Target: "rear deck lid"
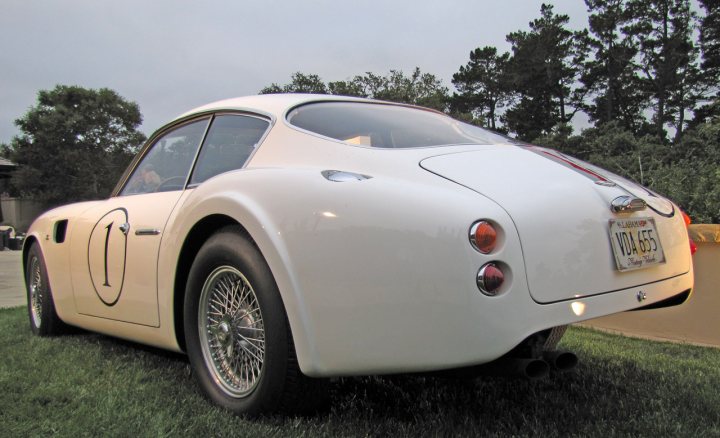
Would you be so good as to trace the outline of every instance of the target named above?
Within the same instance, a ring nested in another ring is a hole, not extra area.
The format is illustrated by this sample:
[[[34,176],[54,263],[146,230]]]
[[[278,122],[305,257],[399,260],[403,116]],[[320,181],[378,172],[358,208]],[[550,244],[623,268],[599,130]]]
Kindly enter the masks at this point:
[[[530,293],[536,302],[547,303],[610,292],[664,279],[687,272],[690,262],[686,234],[683,221],[673,214],[674,207],[669,201],[643,190],[640,186],[585,164],[560,155],[551,157],[540,148],[498,146],[491,149],[434,156],[421,160],[420,167],[469,188],[494,200],[507,211],[515,223],[522,247]],[[609,221],[618,218],[652,218],[661,239],[666,261],[657,265],[641,269],[622,272],[618,270],[609,235]],[[643,199],[653,208],[619,215],[610,211],[611,200],[630,193]]]

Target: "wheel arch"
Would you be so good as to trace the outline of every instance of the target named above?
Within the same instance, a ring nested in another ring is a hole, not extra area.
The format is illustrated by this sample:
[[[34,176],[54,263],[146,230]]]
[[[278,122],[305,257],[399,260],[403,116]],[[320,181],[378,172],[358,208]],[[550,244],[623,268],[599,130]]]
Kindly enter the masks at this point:
[[[196,221],[189,229],[179,251],[172,283],[172,313],[174,336],[180,350],[186,351],[183,314],[186,286],[191,266],[199,250],[211,235],[224,227],[232,225],[239,227],[241,233],[258,249],[268,265],[280,292],[280,298],[289,323],[299,361],[305,366],[312,362],[310,352],[312,348],[308,343],[307,324],[305,320],[303,306],[295,295],[297,291],[293,290],[290,269],[287,258],[283,256],[285,252],[281,242],[275,241],[268,229],[273,227],[266,221],[264,227],[255,215],[251,214],[252,208],[242,212],[229,208],[224,210],[214,209],[215,213],[208,214]]]
[[[233,218],[224,214],[213,214],[203,218],[195,224],[185,238],[180,251],[177,264],[173,290],[173,316],[175,336],[179,347],[184,351],[186,349],[184,329],[183,309],[187,282],[190,268],[198,252],[207,239],[223,227],[231,225],[236,225],[240,227],[245,236],[255,245],[254,241],[243,225]]]
[[[22,260],[23,274],[23,278],[27,278],[27,259],[29,251],[33,244],[37,243],[39,241],[35,235],[31,234],[25,238],[22,250]]]
[[[227,225],[238,225],[259,251],[270,269],[279,291],[289,324],[298,361],[303,373],[309,375],[316,374],[319,366],[314,323],[309,316],[308,303],[299,281],[294,260],[288,245],[285,229],[288,216],[294,214],[287,209],[286,191],[289,183],[298,184],[298,178],[305,182],[311,176],[316,178],[318,174],[306,170],[280,173],[275,169],[260,169],[252,171],[230,172],[210,179],[193,190],[182,203],[181,209],[174,213],[165,232],[168,238],[161,248],[159,264],[159,280],[161,321],[166,321],[167,332],[176,350],[185,351],[183,312],[185,287],[190,266],[201,246],[212,233]],[[240,191],[233,187],[244,187]]]

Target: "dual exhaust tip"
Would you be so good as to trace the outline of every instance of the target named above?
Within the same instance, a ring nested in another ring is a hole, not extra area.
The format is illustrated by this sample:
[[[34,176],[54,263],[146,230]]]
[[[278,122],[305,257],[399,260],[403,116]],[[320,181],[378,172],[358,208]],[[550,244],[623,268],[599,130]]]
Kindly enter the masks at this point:
[[[572,369],[578,364],[578,358],[574,353],[566,351],[544,351],[541,358],[525,358],[505,357],[482,366],[484,374],[514,376],[522,377],[533,380],[542,378],[547,376],[551,369],[558,371],[567,371]]]

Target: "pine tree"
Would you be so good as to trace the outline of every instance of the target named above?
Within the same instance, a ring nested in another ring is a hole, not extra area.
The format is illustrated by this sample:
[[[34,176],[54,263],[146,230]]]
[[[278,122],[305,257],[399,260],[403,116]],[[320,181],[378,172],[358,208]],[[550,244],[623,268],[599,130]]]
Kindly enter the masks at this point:
[[[696,109],[693,125],[707,121],[712,117],[720,117],[720,0],[699,0],[705,11],[705,15],[701,20],[699,41],[702,55],[701,72],[701,80],[704,87],[704,101],[708,103]]]
[[[593,52],[594,57],[584,63],[584,69],[581,80],[592,100],[584,109],[595,124],[600,125],[616,120],[627,130],[637,133],[644,122],[643,112],[647,104],[647,100],[640,86],[641,80],[635,71],[633,61],[638,51],[635,40],[621,33],[623,28],[630,24],[631,17],[625,6],[626,0],[585,0],[589,13],[589,28],[592,35],[587,38],[587,43]]]
[[[654,112],[653,118],[655,135],[662,139],[666,138],[665,126],[669,125],[676,129],[675,141],[679,140],[684,130],[687,111],[694,109],[701,92],[699,88],[698,47],[693,43],[692,34],[696,21],[696,15],[690,8],[689,0],[629,0],[629,8],[634,21],[624,30],[636,40],[639,48],[638,67],[642,74],[646,92],[652,100]]]
[[[498,110],[510,102],[510,94],[504,81],[505,70],[510,56],[508,52],[498,55],[496,47],[487,46],[482,48],[477,48],[471,52],[468,64],[460,67],[458,72],[453,75],[452,83],[460,93],[455,93],[451,99],[451,108],[454,112],[469,113],[473,120],[494,130],[498,129]]]
[[[530,23],[530,31],[519,31],[511,33],[506,37],[512,46],[512,55],[507,64],[509,86],[517,98],[516,103],[505,113],[504,118],[509,129],[517,134],[521,139],[531,140],[543,134],[547,134],[557,128],[569,123],[576,112],[581,109],[583,96],[575,86],[576,79],[580,73],[579,62],[585,57],[586,45],[577,42],[585,38],[586,32],[574,32],[566,28],[569,21],[569,16],[554,14],[552,5],[542,4],[541,9],[541,17]]]

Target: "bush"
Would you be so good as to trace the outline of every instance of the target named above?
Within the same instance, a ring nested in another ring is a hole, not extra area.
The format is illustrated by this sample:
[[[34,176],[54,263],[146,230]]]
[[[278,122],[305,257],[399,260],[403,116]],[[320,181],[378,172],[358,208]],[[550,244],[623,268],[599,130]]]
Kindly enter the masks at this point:
[[[695,223],[720,223],[720,120],[715,119],[700,125],[686,132],[681,141],[675,144],[662,142],[652,136],[636,137],[615,122],[584,130],[580,135],[572,136],[557,134],[537,138],[534,143],[557,149],[564,153],[592,163],[613,172],[636,181],[674,201],[690,215]]]

